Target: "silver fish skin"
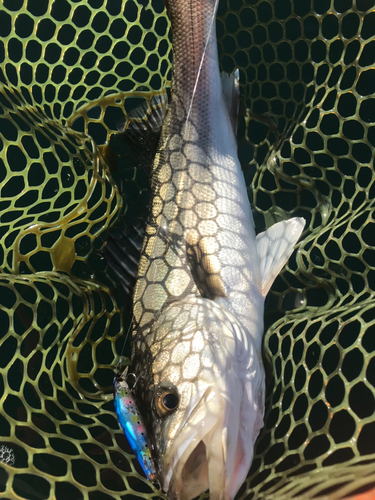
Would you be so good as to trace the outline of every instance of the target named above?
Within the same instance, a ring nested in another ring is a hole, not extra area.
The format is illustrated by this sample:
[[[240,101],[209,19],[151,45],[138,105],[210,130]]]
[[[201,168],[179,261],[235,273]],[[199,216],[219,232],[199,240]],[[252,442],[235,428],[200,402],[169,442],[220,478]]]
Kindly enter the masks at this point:
[[[238,82],[234,75],[220,77],[219,71],[215,25],[217,2],[213,0],[166,0],[166,4],[171,21],[173,37],[173,75],[171,99],[163,125],[157,154],[153,165],[150,210],[135,289],[133,307],[134,316],[132,366],[129,371],[134,373],[137,381],[133,390],[155,452],[159,480],[169,499],[189,500],[208,489],[212,500],[233,499],[248,473],[252,460],[254,443],[263,424],[265,382],[261,354],[264,300],[273,281],[289,257],[304,227],[304,220],[296,218],[278,223],[256,237],[244,179],[238,158],[235,131],[238,103]]]

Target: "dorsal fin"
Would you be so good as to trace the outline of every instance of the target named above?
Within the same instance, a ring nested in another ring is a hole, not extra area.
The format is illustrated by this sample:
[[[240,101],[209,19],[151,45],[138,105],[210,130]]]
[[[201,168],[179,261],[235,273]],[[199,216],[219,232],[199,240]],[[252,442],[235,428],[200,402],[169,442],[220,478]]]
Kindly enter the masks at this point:
[[[152,166],[157,150],[163,123],[167,108],[167,96],[165,93],[152,97],[150,102],[151,110],[149,108],[146,101],[138,106],[128,114],[128,119],[123,125],[119,127],[119,132],[121,136],[129,145],[137,156],[139,166],[145,170],[149,174],[151,174]]]
[[[221,76],[221,81],[223,98],[227,108],[229,116],[235,136],[237,135],[238,119],[240,97],[239,80],[239,71],[237,68],[232,74],[222,73]]]
[[[143,239],[145,231],[145,222],[139,219],[138,223],[128,227],[118,226],[110,229],[106,238],[103,248],[101,252],[105,260],[114,273],[131,301],[132,294],[135,284]]]
[[[305,219],[296,217],[288,220],[279,222],[275,224],[265,231],[259,234],[256,239],[257,250],[260,262],[260,268],[262,280],[262,296],[266,296],[275,279],[287,261],[294,250],[294,246],[298,240],[305,226]]]

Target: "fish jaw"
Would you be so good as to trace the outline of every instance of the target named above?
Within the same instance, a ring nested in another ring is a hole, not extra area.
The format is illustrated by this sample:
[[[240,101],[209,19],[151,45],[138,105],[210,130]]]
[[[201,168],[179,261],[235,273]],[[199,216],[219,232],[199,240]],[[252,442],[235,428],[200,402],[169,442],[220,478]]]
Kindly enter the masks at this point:
[[[224,402],[221,396],[214,393],[209,387],[195,410],[191,420],[189,420],[186,427],[182,429],[178,437],[168,450],[164,460],[164,479],[163,486],[170,499],[188,500],[198,495],[203,491],[210,489],[211,498],[216,499],[229,498],[225,492],[226,488],[225,445],[222,440],[223,430],[223,418]]]
[[[173,340],[170,344],[163,337],[163,370],[158,370],[158,353],[154,359],[154,376],[159,385],[168,380],[177,388],[180,396],[180,405],[176,413],[163,421],[153,439],[159,452],[158,466],[160,482],[171,500],[190,500],[209,488],[211,500],[230,500],[234,497],[244,480],[251,465],[255,440],[263,424],[264,373],[259,354],[250,337],[238,323],[234,316],[220,305],[208,299],[196,298],[185,301],[183,305],[174,304],[168,310],[179,309],[178,319],[190,310],[190,320],[187,331],[173,332],[173,327],[169,331]],[[203,342],[199,354],[201,367],[198,373],[193,371],[190,380],[182,370],[174,366],[173,360],[178,360],[180,367],[188,366],[194,355],[194,339],[198,335]],[[190,343],[191,349],[181,356],[181,343]],[[159,325],[168,320],[168,311],[158,321]],[[190,330],[192,318],[196,319],[195,331]],[[169,350],[169,362],[165,364],[165,350]]]
[[[256,405],[251,405],[247,402],[242,403],[242,407],[249,409],[247,416],[235,405],[235,401],[226,401],[224,397],[209,387],[196,410],[193,417],[181,431],[179,435],[169,446],[163,462],[161,483],[170,500],[190,500],[209,489],[210,493],[210,500],[232,500],[245,480],[252,461],[254,443],[263,424],[263,401],[260,397]]]

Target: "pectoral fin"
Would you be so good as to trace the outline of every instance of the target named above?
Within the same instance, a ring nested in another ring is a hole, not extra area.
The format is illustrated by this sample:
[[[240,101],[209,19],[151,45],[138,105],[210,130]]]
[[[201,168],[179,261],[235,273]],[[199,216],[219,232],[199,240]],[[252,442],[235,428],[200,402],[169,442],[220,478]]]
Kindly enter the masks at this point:
[[[221,267],[220,262],[217,256],[211,252],[207,245],[206,240],[202,239],[196,241],[194,237],[189,234],[186,238],[186,249],[188,262],[192,276],[200,293],[204,298],[208,298],[212,300],[218,297],[224,297],[226,296],[224,284],[221,277]]]
[[[265,298],[275,279],[293,252],[294,246],[298,240],[305,226],[305,219],[301,218],[293,218],[275,224],[265,231],[259,234],[256,239],[257,250],[260,261],[260,268],[262,279],[262,293]]]

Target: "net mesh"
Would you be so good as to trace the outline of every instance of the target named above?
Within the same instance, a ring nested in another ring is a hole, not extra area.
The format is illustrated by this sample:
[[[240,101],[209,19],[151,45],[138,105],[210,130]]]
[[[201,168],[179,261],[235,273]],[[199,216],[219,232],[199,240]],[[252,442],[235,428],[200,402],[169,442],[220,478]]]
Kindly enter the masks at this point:
[[[137,167],[114,133],[118,124],[136,104],[167,85],[170,78],[171,40],[168,21],[161,0],[3,0],[0,9],[0,263],[0,311],[2,326],[0,333],[0,498],[107,500],[125,498],[158,498],[161,493],[144,479],[114,416],[110,385],[130,313],[115,280],[96,251],[102,244],[99,238],[119,217],[129,225],[147,210],[148,177]],[[293,215],[306,217],[307,227],[299,247],[273,287],[267,302],[265,350],[269,370],[265,425],[257,442],[252,469],[238,496],[243,499],[342,498],[375,486],[375,348],[374,307],[375,279],[374,162],[375,130],[375,10],[373,1],[227,0],[220,3],[217,25],[221,66],[227,73],[239,66],[244,111],[239,124],[239,152],[258,230]]]

